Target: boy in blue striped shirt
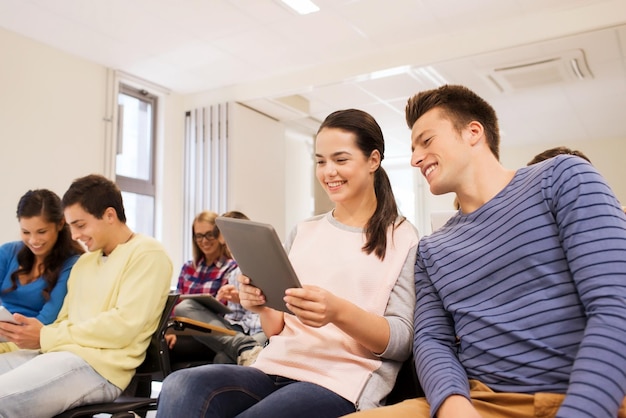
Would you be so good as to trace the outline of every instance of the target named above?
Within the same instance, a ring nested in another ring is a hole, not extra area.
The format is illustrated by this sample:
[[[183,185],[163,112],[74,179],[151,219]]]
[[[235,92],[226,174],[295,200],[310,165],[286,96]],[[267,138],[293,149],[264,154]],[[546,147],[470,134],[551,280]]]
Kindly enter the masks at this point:
[[[424,417],[561,417],[626,417],[624,406],[620,407],[626,393],[626,217],[616,197],[600,174],[585,159],[565,154],[515,171],[505,169],[499,162],[499,137],[496,113],[489,104],[465,87],[448,85],[412,96],[406,108],[407,123],[412,130],[412,165],[422,172],[433,194],[456,193],[461,209],[441,228],[419,242],[415,272],[416,296],[414,348],[415,366],[427,398],[408,400],[400,404],[361,413],[365,416]]]

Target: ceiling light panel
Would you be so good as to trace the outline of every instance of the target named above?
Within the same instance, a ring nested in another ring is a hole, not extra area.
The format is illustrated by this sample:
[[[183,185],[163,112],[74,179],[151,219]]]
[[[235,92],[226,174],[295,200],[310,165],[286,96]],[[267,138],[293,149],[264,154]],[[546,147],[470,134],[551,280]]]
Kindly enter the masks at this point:
[[[309,0],[281,0],[281,2],[293,10],[297,13],[303,15],[316,12],[320,10],[320,9],[316,4]]]

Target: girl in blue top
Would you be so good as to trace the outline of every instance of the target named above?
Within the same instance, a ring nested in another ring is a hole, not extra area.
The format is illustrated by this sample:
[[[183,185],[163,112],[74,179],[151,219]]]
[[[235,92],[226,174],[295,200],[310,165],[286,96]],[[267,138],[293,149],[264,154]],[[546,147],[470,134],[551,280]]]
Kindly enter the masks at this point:
[[[72,240],[69,227],[65,222],[60,199],[55,193],[45,189],[30,190],[20,198],[17,208],[17,215],[21,232],[21,241],[10,242],[0,246],[0,297],[5,308],[11,312],[36,318],[44,324],[52,323],[56,318],[61,307],[67,290],[67,280],[72,267],[84,249],[76,242]],[[0,343],[0,352],[12,350],[12,345]]]

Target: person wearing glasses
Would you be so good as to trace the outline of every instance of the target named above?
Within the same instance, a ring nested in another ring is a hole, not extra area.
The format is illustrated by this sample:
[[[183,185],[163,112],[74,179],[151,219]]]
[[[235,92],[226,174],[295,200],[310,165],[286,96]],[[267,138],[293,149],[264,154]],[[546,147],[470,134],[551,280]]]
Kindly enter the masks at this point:
[[[210,294],[229,306],[233,310],[233,305],[239,305],[235,313],[224,316],[212,311],[197,301],[189,299],[183,300],[175,307],[174,315],[188,318],[237,331],[235,336],[226,335],[220,336],[216,335],[198,336],[193,338],[216,353],[213,363],[228,363],[246,365],[252,361],[261,348],[261,342],[251,336],[262,332],[259,320],[256,326],[247,329],[238,323],[242,316],[235,314],[243,310],[238,303],[237,291],[233,285],[240,271],[215,223],[218,214],[211,211],[204,211],[197,215],[192,225],[193,259],[183,264],[176,289],[181,294]],[[193,357],[202,360],[207,357],[198,351],[205,352],[203,346],[194,345],[187,338],[185,348],[175,347],[179,339],[173,334],[167,334],[166,338],[175,358]],[[246,216],[237,212],[224,214],[225,216],[236,217]],[[264,342],[264,334],[259,334]]]
[[[192,249],[193,259],[184,264],[180,273],[177,286],[177,291],[182,294],[209,294],[216,297],[219,289],[227,282],[227,277],[237,266],[215,224],[218,214],[211,211],[203,211],[196,216],[192,224]]]

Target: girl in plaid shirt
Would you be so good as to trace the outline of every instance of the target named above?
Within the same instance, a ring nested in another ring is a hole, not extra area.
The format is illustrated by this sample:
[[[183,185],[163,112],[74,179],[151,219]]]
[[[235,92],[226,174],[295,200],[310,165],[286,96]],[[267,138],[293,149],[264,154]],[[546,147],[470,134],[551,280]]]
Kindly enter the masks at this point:
[[[184,264],[178,279],[177,291],[182,294],[209,294],[216,297],[218,291],[227,281],[228,274],[237,267],[228,249],[215,224],[215,219],[219,214],[209,211],[204,211],[197,215],[192,224],[193,258]]]

